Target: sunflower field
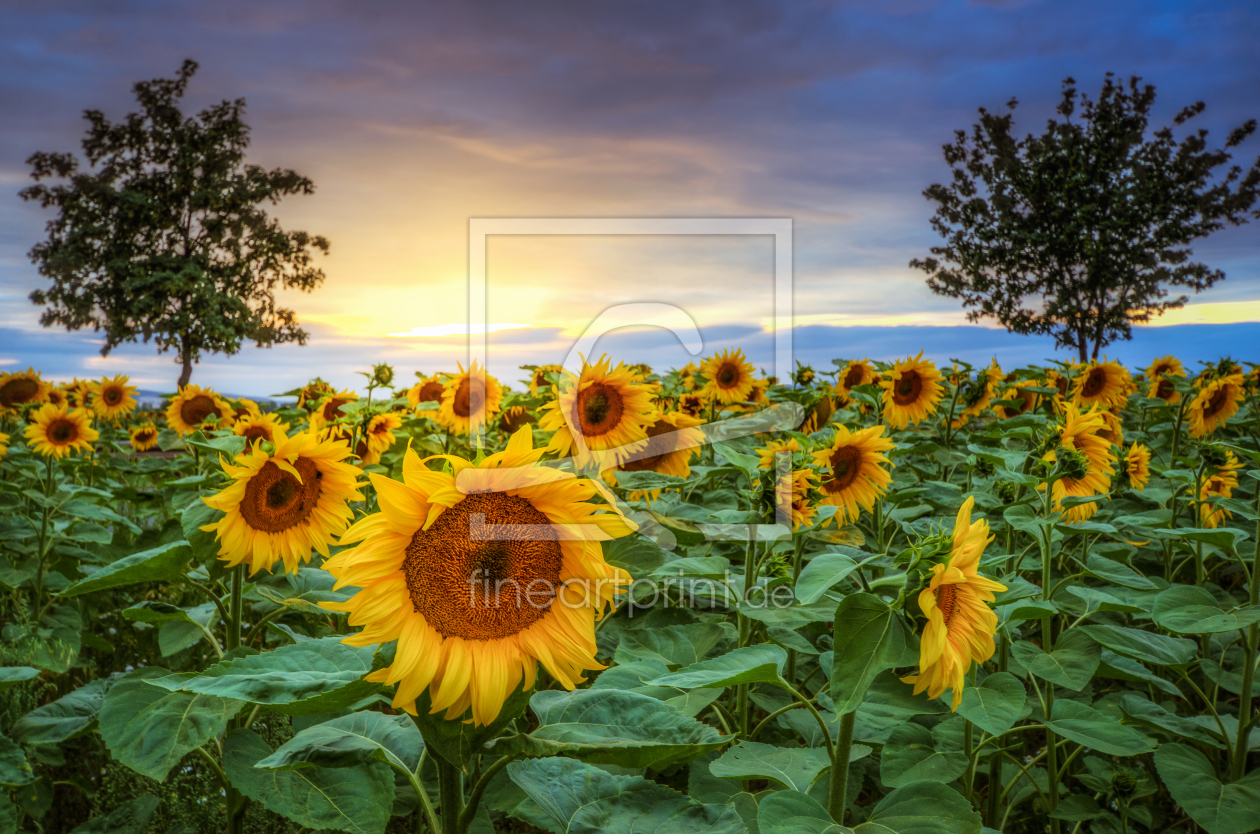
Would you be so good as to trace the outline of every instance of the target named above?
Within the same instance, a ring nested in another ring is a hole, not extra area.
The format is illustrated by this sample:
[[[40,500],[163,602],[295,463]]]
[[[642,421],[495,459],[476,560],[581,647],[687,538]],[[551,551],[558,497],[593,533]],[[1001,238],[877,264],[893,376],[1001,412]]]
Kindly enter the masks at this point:
[[[799,365],[791,379],[766,378],[736,349],[669,372],[602,359],[569,369],[532,365],[508,387],[475,365],[401,381],[387,364],[367,370],[361,391],[338,390],[318,379],[262,405],[194,385],[142,405],[126,376],[53,385],[34,370],[0,374],[0,832],[511,832],[907,834],[1198,832],[1240,834],[1260,828],[1260,372],[1227,359],[1195,370],[1168,356],[1139,371],[1108,360],[1007,370],[911,357],[901,361],[837,360],[825,371]]]

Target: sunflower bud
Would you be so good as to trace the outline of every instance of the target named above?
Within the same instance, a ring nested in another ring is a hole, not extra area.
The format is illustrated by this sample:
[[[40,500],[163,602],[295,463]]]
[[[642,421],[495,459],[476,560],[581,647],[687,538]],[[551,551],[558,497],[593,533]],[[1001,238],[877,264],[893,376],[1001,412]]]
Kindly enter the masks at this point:
[[[1089,460],[1080,450],[1061,448],[1056,453],[1057,466],[1052,474],[1052,479],[1063,478],[1079,480],[1085,477],[1089,469]]]
[[[395,373],[393,368],[388,364],[383,362],[373,366],[372,371],[371,380],[373,387],[389,387],[392,383]]]
[[[1215,469],[1219,469],[1225,466],[1228,462],[1228,451],[1219,446],[1214,444],[1208,444],[1200,447],[1199,452],[1200,457],[1205,464],[1211,468]]]

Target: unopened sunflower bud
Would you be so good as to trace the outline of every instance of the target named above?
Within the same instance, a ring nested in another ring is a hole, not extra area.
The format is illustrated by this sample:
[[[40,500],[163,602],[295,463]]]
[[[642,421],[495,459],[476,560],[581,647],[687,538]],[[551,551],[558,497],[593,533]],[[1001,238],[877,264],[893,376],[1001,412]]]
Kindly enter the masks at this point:
[[[1218,445],[1212,444],[1203,445],[1199,450],[1199,454],[1202,461],[1210,467],[1216,469],[1223,467],[1228,463],[1228,451]]]

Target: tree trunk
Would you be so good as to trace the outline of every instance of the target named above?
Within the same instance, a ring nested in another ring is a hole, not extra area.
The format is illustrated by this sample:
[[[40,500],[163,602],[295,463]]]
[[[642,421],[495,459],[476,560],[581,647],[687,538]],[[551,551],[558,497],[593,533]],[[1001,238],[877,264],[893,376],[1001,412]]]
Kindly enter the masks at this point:
[[[177,389],[182,390],[189,383],[192,371],[192,350],[187,338],[181,342],[180,356],[182,365],[182,371],[178,383]]]

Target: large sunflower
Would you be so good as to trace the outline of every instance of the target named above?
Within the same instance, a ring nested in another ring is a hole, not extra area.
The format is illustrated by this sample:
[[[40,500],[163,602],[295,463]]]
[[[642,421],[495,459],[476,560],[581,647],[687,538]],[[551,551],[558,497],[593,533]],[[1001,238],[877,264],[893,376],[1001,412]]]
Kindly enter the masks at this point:
[[[1179,403],[1181,399],[1181,394],[1175,390],[1171,377],[1186,377],[1186,372],[1180,360],[1170,354],[1154,360],[1146,370],[1145,375],[1149,385],[1147,396],[1153,399],[1159,399],[1171,404]]]
[[[83,408],[69,409],[65,406],[45,404],[31,414],[32,421],[25,429],[25,438],[33,450],[42,455],[59,459],[75,451],[88,451],[100,435],[91,426],[91,413]]]
[[[135,451],[146,451],[158,446],[158,428],[151,422],[147,422],[141,425],[132,427],[128,430],[131,448]]]
[[[1226,422],[1236,413],[1245,395],[1243,375],[1235,373],[1215,379],[1205,385],[1192,402],[1189,409],[1190,433],[1192,437],[1199,438],[1209,435]]]
[[[612,369],[608,357],[603,357],[593,365],[584,361],[581,375],[576,381],[570,373],[562,379],[555,399],[545,405],[540,420],[540,429],[555,431],[546,451],[566,456],[580,452],[576,432],[594,459],[582,464],[593,463],[601,470],[613,466],[646,444],[648,427],[655,422],[651,390],[634,380],[635,372],[620,363]]]
[[[100,381],[89,384],[92,397],[92,408],[98,416],[107,420],[116,420],[129,414],[136,409],[137,403],[133,395],[138,389],[134,386],[128,385],[129,377],[125,375],[117,375],[112,378],[103,377]]]
[[[1125,455],[1125,470],[1131,485],[1134,489],[1141,491],[1149,481],[1151,475],[1150,471],[1151,453],[1149,449],[1142,444],[1134,443],[1127,451]]]
[[[700,370],[707,380],[705,386],[698,392],[707,399],[715,399],[719,403],[725,405],[747,401],[753,392],[755,367],[747,362],[742,349],[723,351],[705,360]]]
[[[416,409],[423,402],[440,402],[445,385],[438,373],[428,377],[421,377],[417,383],[407,390],[406,395],[408,402],[412,409]]]
[[[52,386],[43,380],[33,367],[24,372],[14,372],[0,373],[0,414],[16,410],[19,406],[44,402]]]
[[[884,421],[898,429],[920,422],[935,411],[937,404],[944,393],[939,381],[941,375],[931,360],[923,360],[921,351],[917,356],[896,363],[880,383],[883,390],[882,400]]]
[[[233,419],[233,408],[213,390],[193,384],[188,384],[179,390],[178,394],[169,401],[165,413],[167,424],[182,436],[190,433],[195,430],[206,420],[212,418],[221,421]]]
[[[474,361],[467,370],[453,376],[446,382],[436,420],[451,432],[470,435],[476,433],[501,411],[502,387],[496,379],[487,373]]]
[[[892,477],[883,465],[891,463],[884,453],[896,448],[894,443],[884,435],[885,427],[881,425],[853,432],[843,425],[837,423],[833,426],[834,438],[831,446],[813,453],[814,464],[822,469],[819,490],[823,497],[820,503],[838,506],[835,516],[841,524],[857,520],[862,509],[873,511],[875,501],[881,498],[889,486]]]
[[[1055,510],[1064,512],[1066,522],[1070,524],[1080,523],[1092,517],[1098,510],[1097,502],[1077,504],[1065,510],[1062,503],[1065,497],[1085,497],[1104,494],[1109,491],[1115,470],[1111,454],[1112,442],[1099,435],[1108,429],[1103,412],[1095,410],[1082,414],[1073,404],[1065,403],[1062,421],[1059,431],[1059,444],[1064,449],[1081,453],[1085,462],[1085,471],[1078,477],[1063,477],[1054,482],[1051,494]],[[1054,449],[1043,454],[1043,460],[1052,467],[1058,462],[1058,455]],[[1044,482],[1037,489],[1044,490]]]
[[[1104,362],[1092,361],[1074,379],[1072,394],[1072,403],[1079,408],[1090,408],[1096,405],[1105,408],[1124,405],[1132,384],[1129,372],[1117,362]]]
[[[857,386],[867,384],[872,384],[875,377],[874,367],[868,359],[850,361],[839,375],[837,379],[836,390],[842,397],[848,397]]]
[[[901,678],[903,682],[913,684],[916,695],[926,690],[930,698],[940,697],[948,687],[953,691],[951,709],[956,711],[962,701],[965,675],[973,662],[983,663],[993,655],[997,618],[988,605],[995,600],[995,592],[1006,591],[1006,586],[978,574],[979,561],[986,546],[992,540],[986,520],[970,521],[975,498],[968,497],[957,514],[950,557],[946,563],[933,565],[931,582],[918,596],[919,606],[928,619],[921,636],[919,674]]]
[[[616,471],[631,472],[652,471],[683,478],[690,476],[690,459],[699,455],[705,436],[699,427],[703,421],[680,413],[657,414],[656,420],[646,428],[647,444],[634,454],[634,458],[602,473],[604,480],[610,484],[617,484]],[[646,497],[653,499],[659,496],[661,490],[653,490]],[[639,498],[643,493],[631,493],[631,498]]]
[[[348,612],[350,625],[364,628],[343,641],[360,646],[398,640],[394,663],[367,678],[397,687],[392,705],[415,715],[415,699],[428,687],[432,712],[458,719],[471,707],[474,723],[485,726],[496,718],[506,698],[520,686],[532,687],[539,661],[559,684],[571,690],[583,680],[583,671],[604,668],[595,659],[594,624],[630,577],[605,562],[599,542],[631,532],[625,518],[607,505],[587,503],[598,491],[594,482],[536,464],[545,450],[532,448],[531,431],[525,427],[512,436],[505,450],[474,464],[455,456],[442,456],[453,471],[433,471],[410,449],[404,458],[402,482],[372,474],[382,511],[361,519],[342,535],[341,544],[354,544],[325,563],[339,587],[351,586],[363,589],[345,603],[323,603],[325,608]]]
[[[250,445],[257,441],[262,440],[277,445],[286,437],[290,426],[273,413],[262,414],[248,415],[238,418],[233,426],[233,433],[238,436],[244,436]]]
[[[301,563],[310,561],[312,548],[327,558],[330,544],[345,530],[354,514],[347,502],[361,500],[357,468],[342,461],[350,454],[345,444],[319,439],[304,431],[277,444],[273,453],[266,453],[259,444],[236,456],[235,464],[223,462],[221,467],[233,482],[217,494],[203,499],[206,504],[225,513],[225,517],[200,529],[215,532],[220,542],[219,558],[231,567],[248,562],[251,576],[282,561],[286,572],[296,572]]]
[[[1243,466],[1232,451],[1226,451],[1226,462],[1201,483],[1199,498],[1201,504],[1200,519],[1203,527],[1214,529],[1233,516],[1227,508],[1215,506],[1206,502],[1210,496],[1219,496],[1225,498],[1232,498],[1233,490],[1239,486],[1238,472]]]

